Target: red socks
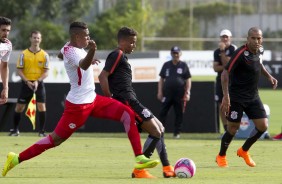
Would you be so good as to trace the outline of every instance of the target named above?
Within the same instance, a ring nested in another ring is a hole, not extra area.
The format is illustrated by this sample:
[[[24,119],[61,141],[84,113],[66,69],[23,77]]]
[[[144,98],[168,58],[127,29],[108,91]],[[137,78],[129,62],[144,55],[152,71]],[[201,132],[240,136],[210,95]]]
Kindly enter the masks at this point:
[[[51,148],[55,147],[52,137],[49,134],[48,136],[43,138],[25,150],[19,154],[19,162],[20,162],[31,159],[31,158],[35,157],[40,154],[46,150],[47,150]]]
[[[143,154],[142,152],[142,148],[141,144],[140,135],[138,131],[138,129],[135,123],[135,119],[134,116],[130,116],[130,113],[129,115],[126,111],[122,114],[121,121],[123,123],[124,127],[129,139],[135,155],[136,156]]]

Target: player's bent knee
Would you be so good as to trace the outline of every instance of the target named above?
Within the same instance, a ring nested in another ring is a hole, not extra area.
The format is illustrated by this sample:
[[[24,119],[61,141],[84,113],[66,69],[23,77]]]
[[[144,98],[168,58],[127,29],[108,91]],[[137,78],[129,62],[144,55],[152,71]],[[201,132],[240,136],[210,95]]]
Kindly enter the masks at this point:
[[[50,135],[53,140],[54,146],[58,146],[63,143],[66,139],[64,139],[59,136],[54,132],[53,131]]]
[[[147,132],[152,136],[157,138],[161,138],[162,132],[157,129],[154,129],[154,131]]]
[[[238,130],[238,128],[236,127],[228,127],[227,130],[230,134],[234,136],[237,132]]]

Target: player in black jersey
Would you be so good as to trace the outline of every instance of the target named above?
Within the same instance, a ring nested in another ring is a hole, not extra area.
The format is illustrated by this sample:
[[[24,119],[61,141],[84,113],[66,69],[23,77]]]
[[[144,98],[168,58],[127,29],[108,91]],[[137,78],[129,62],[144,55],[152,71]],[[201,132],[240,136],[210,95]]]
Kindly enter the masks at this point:
[[[250,148],[257,140],[267,130],[268,124],[266,113],[263,105],[259,96],[257,84],[261,73],[269,80],[275,90],[279,82],[275,78],[271,76],[262,63],[263,49],[262,44],[263,40],[262,31],[256,27],[249,28],[247,39],[247,43],[236,50],[222,73],[221,77],[223,92],[223,99],[222,101],[221,110],[226,113],[228,123],[227,130],[222,137],[220,151],[216,158],[216,161],[219,167],[229,167],[226,158],[226,151],[233,138],[240,126],[240,122],[244,111],[249,118],[253,120],[255,127],[253,131],[251,132],[249,137],[242,146],[237,151],[237,155],[245,160],[245,163],[251,167],[256,165],[250,156],[248,151]]]
[[[162,124],[152,113],[152,112],[140,103],[133,88],[132,83],[132,73],[130,64],[128,63],[128,59],[126,55],[132,53],[136,46],[137,36],[137,32],[133,29],[126,27],[122,27],[118,32],[117,38],[118,40],[118,48],[111,52],[108,56],[104,67],[102,71],[99,76],[100,85],[105,96],[112,97],[118,100],[127,105],[134,111],[136,115],[136,119],[138,127],[145,131],[149,133],[149,135],[144,145],[143,150],[144,155],[149,158],[152,154],[156,147],[163,165],[163,173],[164,177],[175,177],[174,169],[170,164],[167,157],[166,147],[164,141],[163,132],[164,134],[164,128]],[[132,175],[133,178],[155,178],[149,172],[143,169],[139,170],[134,168]]]
[[[225,65],[226,65],[237,48],[238,47],[231,43],[232,34],[230,30],[224,29],[220,32],[220,41],[218,45],[218,48],[214,51],[214,55],[213,68],[216,73],[217,71],[216,84],[216,92],[215,99],[217,103],[217,109],[218,115],[219,115],[223,125],[224,131],[226,131],[227,125],[227,121],[225,117],[225,115],[220,109],[221,104],[223,96],[221,81],[221,74],[223,70]]]

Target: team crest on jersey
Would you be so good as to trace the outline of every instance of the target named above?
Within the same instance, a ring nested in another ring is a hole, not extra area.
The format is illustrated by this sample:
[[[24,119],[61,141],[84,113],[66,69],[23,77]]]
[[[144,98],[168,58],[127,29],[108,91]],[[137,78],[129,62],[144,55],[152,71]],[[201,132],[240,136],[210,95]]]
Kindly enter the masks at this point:
[[[183,72],[182,68],[178,68],[177,71],[178,74],[182,74]]]
[[[143,109],[142,113],[146,119],[147,118],[151,116],[151,115],[150,111],[147,109]]]
[[[249,56],[249,52],[248,51],[244,51],[244,55],[247,56]]]
[[[233,119],[237,119],[238,115],[238,112],[234,111],[232,111],[230,116],[232,120]]]
[[[76,128],[76,125],[74,123],[70,123],[69,125],[70,129],[72,129]]]
[[[260,52],[263,52],[264,50],[263,46],[262,48],[261,46],[259,49]]]

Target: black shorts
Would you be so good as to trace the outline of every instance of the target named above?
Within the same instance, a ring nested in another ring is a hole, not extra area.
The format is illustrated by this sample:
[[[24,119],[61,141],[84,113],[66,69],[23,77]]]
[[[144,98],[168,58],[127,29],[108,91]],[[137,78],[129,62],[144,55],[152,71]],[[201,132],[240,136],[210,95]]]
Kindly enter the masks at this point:
[[[146,121],[152,119],[154,116],[151,111],[140,103],[135,94],[131,93],[128,93],[124,94],[119,94],[119,96],[118,97],[114,96],[113,97],[117,100],[123,103],[128,106],[133,110],[135,114],[135,118],[137,122],[137,126],[138,124],[142,124],[143,121]]]
[[[230,111],[227,117],[228,121],[232,122],[236,122],[240,123],[243,115],[243,112],[245,112],[249,119],[256,119],[267,118],[266,112],[260,98],[258,98],[254,100],[249,102],[237,102],[231,101]]]
[[[20,94],[17,101],[20,104],[28,104],[32,97],[34,92],[28,86],[28,85],[23,82],[22,81],[22,85],[21,89]],[[35,92],[36,96],[36,102],[45,103],[46,101],[46,95],[45,86],[43,82],[40,82],[38,85],[37,91]]]

